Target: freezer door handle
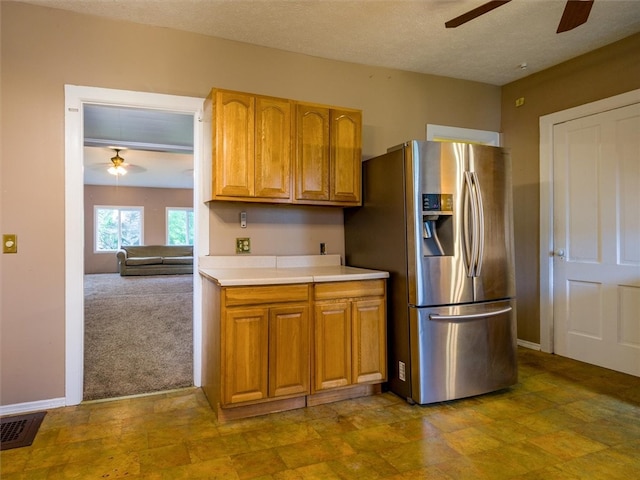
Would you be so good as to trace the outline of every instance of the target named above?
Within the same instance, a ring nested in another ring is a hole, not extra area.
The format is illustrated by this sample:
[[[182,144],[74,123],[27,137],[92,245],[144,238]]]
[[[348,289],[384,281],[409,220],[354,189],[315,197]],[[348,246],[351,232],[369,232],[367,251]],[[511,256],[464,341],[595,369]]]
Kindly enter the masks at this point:
[[[444,321],[467,320],[471,320],[481,318],[491,317],[501,315],[510,312],[513,308],[510,306],[504,308],[490,311],[471,314],[465,315],[451,315],[429,314],[429,319],[435,321]]]

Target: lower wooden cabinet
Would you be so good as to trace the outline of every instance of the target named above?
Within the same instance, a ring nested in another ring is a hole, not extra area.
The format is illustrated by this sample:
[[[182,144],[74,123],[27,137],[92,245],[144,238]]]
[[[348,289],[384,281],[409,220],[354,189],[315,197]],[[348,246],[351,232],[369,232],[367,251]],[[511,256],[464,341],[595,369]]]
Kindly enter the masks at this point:
[[[223,302],[221,349],[222,375],[222,406],[289,395],[305,395],[309,393],[309,329],[308,284],[287,286],[233,287],[223,289]],[[248,308],[247,303],[256,305]]]
[[[271,308],[269,315],[269,378],[268,397],[278,397],[292,395],[305,395],[309,393],[310,375],[309,336],[309,305],[292,305]]]
[[[203,300],[205,320],[203,324],[203,389],[219,420],[224,421],[380,392],[380,384],[386,380],[386,285],[384,279],[376,280],[283,285],[221,287],[210,281],[203,282]]]
[[[355,384],[386,381],[387,377],[386,316],[386,302],[385,297],[371,297],[352,301],[352,380]]]
[[[361,281],[318,283],[314,285],[314,299],[313,382],[312,393],[333,388],[364,383],[377,383],[385,381],[387,377],[386,338],[386,296],[384,280],[367,280]]]
[[[222,373],[222,405],[267,398],[268,364],[268,308],[235,308],[227,310],[223,319],[223,327],[221,347]]]
[[[315,304],[314,313],[314,379],[313,392],[326,389],[346,386],[352,384],[351,367],[352,362],[351,355],[352,350],[351,341],[351,308],[349,301],[339,301],[335,302],[319,302]]]

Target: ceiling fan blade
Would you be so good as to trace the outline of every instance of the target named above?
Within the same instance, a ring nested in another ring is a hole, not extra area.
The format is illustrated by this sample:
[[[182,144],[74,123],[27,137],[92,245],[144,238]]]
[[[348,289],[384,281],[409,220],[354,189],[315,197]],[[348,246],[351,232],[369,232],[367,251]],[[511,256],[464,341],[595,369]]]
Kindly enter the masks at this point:
[[[494,1],[490,1],[457,17],[451,20],[445,22],[445,28],[454,28],[459,26],[484,14],[507,3],[512,0],[498,0]]]
[[[556,33],[561,33],[573,29],[586,22],[589,16],[594,0],[567,0],[563,14]]]

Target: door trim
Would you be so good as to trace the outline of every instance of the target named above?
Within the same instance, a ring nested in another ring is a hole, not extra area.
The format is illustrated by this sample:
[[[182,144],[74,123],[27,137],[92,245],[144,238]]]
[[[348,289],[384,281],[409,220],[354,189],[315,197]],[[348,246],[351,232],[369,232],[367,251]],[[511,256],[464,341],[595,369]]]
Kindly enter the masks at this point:
[[[540,185],[539,266],[540,314],[540,347],[543,352],[554,353],[553,283],[553,180],[553,130],[555,125],[583,117],[634,104],[640,102],[640,89],[639,89],[540,117],[539,123],[540,129],[540,149],[539,171]]]
[[[202,303],[201,280],[198,273],[198,258],[209,253],[209,229],[208,210],[203,202],[204,182],[207,177],[204,170],[202,108],[204,99],[200,98],[70,85],[65,85],[65,405],[81,404],[83,395],[84,351],[84,215],[83,148],[83,104],[88,103],[154,109],[193,114],[194,118],[194,214],[197,220],[195,226],[193,312],[193,378],[195,386],[201,386]]]

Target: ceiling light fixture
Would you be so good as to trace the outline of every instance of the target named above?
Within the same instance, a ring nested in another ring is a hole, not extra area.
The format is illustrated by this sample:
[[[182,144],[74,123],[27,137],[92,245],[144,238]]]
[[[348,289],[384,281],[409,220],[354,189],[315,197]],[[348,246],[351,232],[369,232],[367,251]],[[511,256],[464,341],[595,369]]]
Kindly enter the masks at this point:
[[[116,155],[110,159],[113,165],[109,167],[107,171],[111,174],[116,176],[125,175],[127,171],[122,164],[124,163],[124,159],[119,156],[120,149],[114,148]]]

